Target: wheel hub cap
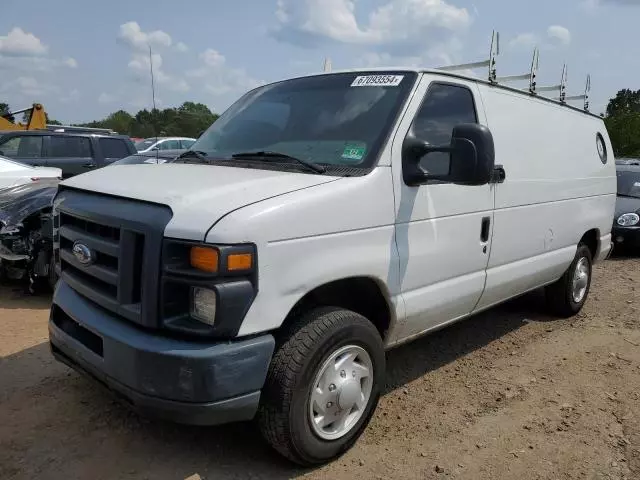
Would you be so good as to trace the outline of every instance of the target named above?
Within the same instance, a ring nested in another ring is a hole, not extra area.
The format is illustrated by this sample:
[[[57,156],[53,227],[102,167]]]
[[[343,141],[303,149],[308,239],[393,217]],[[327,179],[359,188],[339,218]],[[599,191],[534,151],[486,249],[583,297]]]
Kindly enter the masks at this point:
[[[587,258],[583,257],[577,262],[572,283],[572,295],[574,303],[580,303],[585,297],[589,281],[589,264]]]
[[[344,410],[352,408],[360,397],[362,393],[360,382],[353,380],[347,380],[341,385],[337,396],[338,400],[337,403],[340,409]]]
[[[310,392],[309,405],[309,418],[312,430],[319,437],[325,440],[335,440],[347,434],[358,422],[364,413],[371,396],[373,377],[373,366],[370,356],[361,346],[349,345],[340,348],[330,354],[318,371]]]

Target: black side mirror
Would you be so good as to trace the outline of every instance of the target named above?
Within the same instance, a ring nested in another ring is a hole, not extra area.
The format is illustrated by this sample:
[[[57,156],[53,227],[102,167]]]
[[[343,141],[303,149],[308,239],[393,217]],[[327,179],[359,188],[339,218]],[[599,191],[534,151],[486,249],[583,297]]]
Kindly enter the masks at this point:
[[[461,124],[453,128],[451,143],[447,145],[433,146],[415,136],[413,132],[409,133],[403,145],[403,175],[406,184],[412,186],[420,185],[432,180],[442,181],[459,184],[474,185],[483,185],[491,182],[494,169],[495,155],[493,138],[489,129],[485,126],[477,124]],[[435,152],[449,153],[448,173],[434,173],[424,170],[420,164],[421,158]]]

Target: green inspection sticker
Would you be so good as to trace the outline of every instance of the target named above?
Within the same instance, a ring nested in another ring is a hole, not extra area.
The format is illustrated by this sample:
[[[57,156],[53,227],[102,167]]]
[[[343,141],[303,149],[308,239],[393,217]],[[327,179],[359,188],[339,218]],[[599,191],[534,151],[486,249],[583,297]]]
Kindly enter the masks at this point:
[[[364,144],[347,144],[344,148],[342,155],[342,159],[355,160],[361,161],[364,156],[366,152],[366,148]]]

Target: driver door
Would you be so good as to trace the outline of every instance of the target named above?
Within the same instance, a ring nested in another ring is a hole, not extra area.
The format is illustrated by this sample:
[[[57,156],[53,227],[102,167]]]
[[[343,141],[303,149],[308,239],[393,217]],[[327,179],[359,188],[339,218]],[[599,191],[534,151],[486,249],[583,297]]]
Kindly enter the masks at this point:
[[[424,74],[421,79],[415,97],[421,99],[410,106],[401,123],[392,148],[392,159],[396,212],[396,237],[399,259],[400,291],[406,307],[405,321],[399,328],[397,341],[408,339],[469,314],[473,311],[484,290],[488,260],[490,254],[494,204],[494,185],[468,186],[434,181],[418,186],[409,186],[404,182],[402,172],[403,163],[402,152],[403,141],[411,129],[418,138],[434,145],[449,144],[454,126],[463,123],[487,123],[476,83]],[[430,153],[421,159],[422,168],[434,174],[447,174],[449,170],[449,155],[444,153]]]

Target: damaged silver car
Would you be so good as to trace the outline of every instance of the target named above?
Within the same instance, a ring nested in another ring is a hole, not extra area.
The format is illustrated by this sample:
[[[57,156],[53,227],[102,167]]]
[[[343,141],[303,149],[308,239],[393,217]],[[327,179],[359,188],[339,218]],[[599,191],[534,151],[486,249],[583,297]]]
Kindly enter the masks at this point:
[[[0,189],[0,279],[24,281],[29,293],[36,293],[45,289],[53,289],[57,280],[57,275],[54,267],[53,248],[54,228],[52,210],[52,202],[57,190],[59,181],[54,179],[40,181],[4,189]]]

